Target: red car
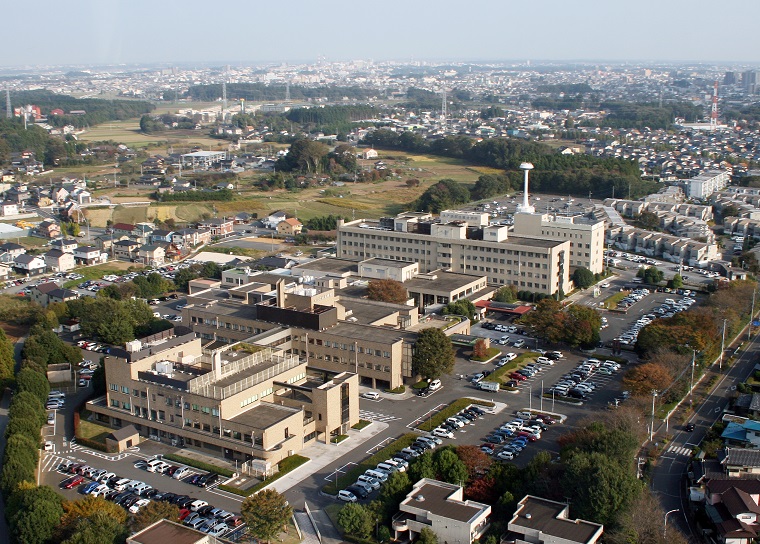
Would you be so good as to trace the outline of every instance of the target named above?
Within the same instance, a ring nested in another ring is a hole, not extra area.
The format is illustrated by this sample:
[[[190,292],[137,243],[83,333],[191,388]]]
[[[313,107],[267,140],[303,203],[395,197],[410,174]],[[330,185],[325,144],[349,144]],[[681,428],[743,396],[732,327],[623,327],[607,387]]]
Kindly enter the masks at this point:
[[[65,489],[71,489],[79,485],[84,482],[84,477],[77,475],[63,481],[61,485]]]
[[[510,378],[518,381],[522,381],[527,380],[527,377],[521,374],[514,372],[509,375]]]
[[[182,509],[179,511],[179,515],[178,517],[179,521],[182,521],[183,520],[191,513],[189,509]]]

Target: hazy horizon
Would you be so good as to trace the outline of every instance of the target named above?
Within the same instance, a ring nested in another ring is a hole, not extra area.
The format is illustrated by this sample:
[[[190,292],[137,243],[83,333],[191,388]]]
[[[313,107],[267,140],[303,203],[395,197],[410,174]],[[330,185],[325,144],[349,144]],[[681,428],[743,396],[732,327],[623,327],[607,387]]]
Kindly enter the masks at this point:
[[[231,0],[217,10],[198,0],[151,2],[140,0],[108,3],[84,0],[74,5],[42,0],[24,6],[24,11],[36,14],[35,24],[6,25],[4,42],[19,46],[3,48],[0,65],[9,68],[40,66],[81,66],[170,64],[257,63],[280,62],[293,63],[312,62],[323,56],[327,61],[355,60],[449,62],[590,62],[717,63],[752,64],[760,62],[760,33],[756,32],[760,3],[732,0],[717,3],[700,0],[688,2],[659,2],[644,0],[626,5],[582,0],[571,4],[554,0],[535,3],[477,0],[464,4],[448,0],[434,3],[392,0],[360,8],[332,0],[317,3],[297,0],[283,6]],[[723,25],[711,30],[707,24],[719,20]]]

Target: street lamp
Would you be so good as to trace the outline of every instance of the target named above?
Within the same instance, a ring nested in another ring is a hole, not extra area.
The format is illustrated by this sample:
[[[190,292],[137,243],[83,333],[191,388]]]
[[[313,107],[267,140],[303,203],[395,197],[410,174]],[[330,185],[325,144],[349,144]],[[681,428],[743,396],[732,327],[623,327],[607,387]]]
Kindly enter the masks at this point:
[[[655,407],[655,400],[658,394],[658,390],[652,390],[652,413],[651,420],[650,435],[649,439],[651,443],[653,436],[654,423]]]
[[[669,511],[665,513],[664,520],[663,537],[667,536],[666,535],[667,523],[667,519],[669,515],[673,513],[680,512],[680,509],[675,509]]]
[[[721,352],[719,364],[719,370],[722,371],[722,364],[724,356],[725,348],[725,339],[726,327],[727,319],[724,318],[723,321],[722,337]],[[751,322],[750,325],[751,327]]]

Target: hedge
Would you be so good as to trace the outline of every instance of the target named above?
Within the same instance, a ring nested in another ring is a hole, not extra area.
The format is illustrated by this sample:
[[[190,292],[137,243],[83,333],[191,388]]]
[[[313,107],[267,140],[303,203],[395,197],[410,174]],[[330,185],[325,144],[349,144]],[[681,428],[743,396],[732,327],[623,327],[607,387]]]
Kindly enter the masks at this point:
[[[106,453],[110,453],[105,445],[101,443],[97,442],[93,440],[77,436],[75,438],[77,444],[82,446],[100,451]]]
[[[246,497],[251,495],[280,478],[310,460],[309,458],[300,455],[294,454],[282,460],[278,465],[278,473],[249,488],[244,490],[231,486],[223,484],[218,486],[218,488],[237,495]]]
[[[403,449],[415,442],[419,435],[415,433],[406,433],[360,463],[338,477],[338,486],[336,489],[336,483],[333,481],[323,486],[322,491],[327,494],[336,495],[338,490],[354,483],[359,476],[369,469],[375,469],[378,464],[388,459]]]
[[[352,426],[352,429],[359,430],[361,430],[371,424],[371,421],[360,419],[359,422]]]
[[[448,406],[430,417],[429,419],[422,422],[417,428],[424,431],[431,431],[438,426],[448,418],[458,413],[467,407],[473,404],[490,407],[494,407],[494,403],[475,399],[465,398],[454,400],[449,406]]]
[[[163,458],[179,463],[181,463],[208,472],[213,472],[226,477],[232,477],[234,473],[232,470],[222,468],[190,458],[174,454],[164,454]]]

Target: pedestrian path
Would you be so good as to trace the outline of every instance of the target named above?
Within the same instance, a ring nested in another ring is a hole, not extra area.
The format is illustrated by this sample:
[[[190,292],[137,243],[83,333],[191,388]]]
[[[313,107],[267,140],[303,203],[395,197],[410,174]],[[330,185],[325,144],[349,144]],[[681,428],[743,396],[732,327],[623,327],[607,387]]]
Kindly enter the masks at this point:
[[[320,541],[309,516],[303,511],[295,511],[294,514],[296,521],[303,537],[302,544],[320,544]]]
[[[388,422],[400,419],[399,417],[382,413],[364,410],[360,410],[359,414],[360,418],[365,420],[372,421]]]

